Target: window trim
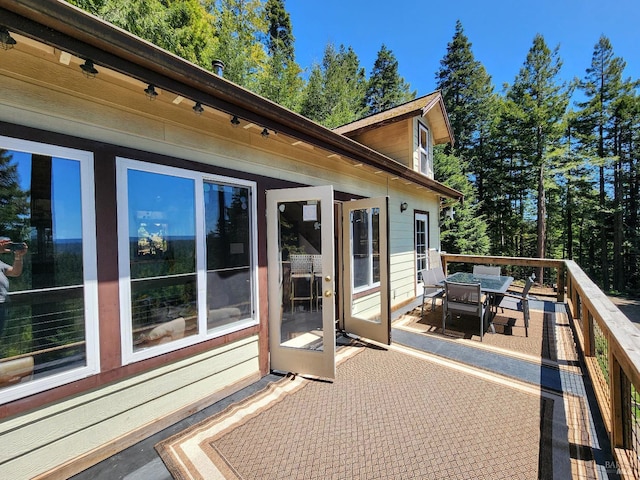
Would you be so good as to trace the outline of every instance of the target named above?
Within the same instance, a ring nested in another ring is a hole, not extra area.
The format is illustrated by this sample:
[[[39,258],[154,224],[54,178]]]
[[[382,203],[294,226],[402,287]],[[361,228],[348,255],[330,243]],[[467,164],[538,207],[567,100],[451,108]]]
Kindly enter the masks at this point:
[[[117,223],[118,227],[119,289],[122,366],[158,356],[168,353],[259,324],[258,262],[256,182],[148,162],[122,157],[116,157]],[[128,173],[129,169],[164,175],[169,175],[194,180],[194,188],[196,255],[195,271],[198,295],[197,313],[198,333],[178,340],[150,347],[137,351],[133,351],[131,312],[131,281],[129,256],[128,187]],[[206,297],[207,283],[206,254],[203,182],[215,182],[249,189],[249,222],[251,247],[250,262],[251,277],[254,285],[251,299],[253,307],[251,316],[209,331],[207,327],[207,310]]]
[[[425,264],[428,269],[429,257],[430,236],[429,233],[429,212],[415,210],[414,213],[414,246],[415,262],[414,264],[416,268],[415,277],[416,287],[416,291],[419,291],[420,287],[423,283],[422,279],[419,278],[420,274],[420,270],[418,267],[418,261],[419,259],[417,238],[418,232],[416,225],[418,221],[424,222],[425,228],[424,234],[425,236],[425,242],[424,246],[425,250],[424,255]]]
[[[10,137],[0,136],[0,148],[38,155],[45,155],[62,159],[78,161],[80,166],[80,184],[82,223],[83,284],[85,336],[85,345],[86,365],[23,383],[8,386],[0,390],[0,405],[70,383],[100,373],[99,319],[98,314],[97,247],[96,231],[94,157],[93,152]]]

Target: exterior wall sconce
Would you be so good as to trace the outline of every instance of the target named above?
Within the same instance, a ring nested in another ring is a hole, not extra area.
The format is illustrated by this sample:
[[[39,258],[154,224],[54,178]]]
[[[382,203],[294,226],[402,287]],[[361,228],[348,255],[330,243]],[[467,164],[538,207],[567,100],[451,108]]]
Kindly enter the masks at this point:
[[[14,38],[12,38],[9,32],[6,27],[0,27],[0,46],[3,50],[7,50],[12,49],[17,42]]]
[[[230,121],[230,122],[234,128],[237,128],[240,123],[240,121],[236,115],[234,115]]]
[[[150,101],[151,101],[155,100],[158,94],[155,89],[155,87],[153,84],[149,84],[147,88],[144,90],[145,94]]]
[[[96,69],[92,60],[87,59],[84,64],[80,65],[80,68],[85,76],[89,79],[95,78],[98,73],[99,73],[97,69]]]
[[[261,133],[262,137],[266,139],[269,137],[269,133],[266,127],[265,127]]]
[[[202,102],[196,102],[194,106],[192,108],[195,114],[198,115],[202,115],[202,114],[204,111],[204,109],[201,103]]]
[[[406,202],[402,202],[400,205],[400,212],[403,212],[407,210],[408,208],[408,203]]]

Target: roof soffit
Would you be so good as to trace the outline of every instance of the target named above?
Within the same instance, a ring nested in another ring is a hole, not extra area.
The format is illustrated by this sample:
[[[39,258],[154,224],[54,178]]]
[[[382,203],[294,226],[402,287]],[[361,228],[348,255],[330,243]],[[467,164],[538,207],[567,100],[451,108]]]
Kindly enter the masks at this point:
[[[315,146],[329,150],[339,155],[369,164],[441,194],[453,198],[463,198],[461,193],[411,170],[380,153],[284,108],[198,66],[184,60],[89,14],[61,0],[46,2],[39,0],[23,0],[19,2],[8,0],[0,0],[0,23],[11,30],[82,58],[90,58],[99,66],[108,68],[146,83],[153,83],[160,88],[190,98],[197,98],[204,104],[227,113],[264,126]]]

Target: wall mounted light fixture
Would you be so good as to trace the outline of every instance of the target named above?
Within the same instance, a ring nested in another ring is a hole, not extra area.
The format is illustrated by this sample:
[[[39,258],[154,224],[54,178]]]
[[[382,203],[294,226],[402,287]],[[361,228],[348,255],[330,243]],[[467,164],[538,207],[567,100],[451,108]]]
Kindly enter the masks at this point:
[[[99,73],[97,69],[96,69],[92,60],[88,59],[86,59],[84,64],[80,64],[80,68],[85,76],[90,79],[95,78],[98,73]]]
[[[6,27],[0,26],[0,46],[3,50],[7,50],[12,49],[17,42],[10,34]]]
[[[144,90],[145,94],[150,101],[151,101],[155,100],[158,94],[155,89],[155,87],[153,84],[149,84],[147,88]]]
[[[408,203],[406,202],[402,202],[400,205],[400,211],[403,212],[407,210],[408,208]]]
[[[195,114],[198,115],[202,115],[202,114],[204,111],[204,109],[201,103],[202,102],[196,102],[194,106],[192,108]]]
[[[234,115],[230,121],[230,122],[234,128],[238,127],[238,126],[240,123],[240,121],[236,115]]]
[[[269,137],[269,132],[266,127],[265,127],[261,133],[262,137],[266,139],[267,138]]]

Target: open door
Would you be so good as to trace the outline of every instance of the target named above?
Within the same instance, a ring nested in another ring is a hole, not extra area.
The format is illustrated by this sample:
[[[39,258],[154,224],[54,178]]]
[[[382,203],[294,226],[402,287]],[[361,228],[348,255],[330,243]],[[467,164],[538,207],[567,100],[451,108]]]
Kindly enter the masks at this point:
[[[390,344],[391,339],[389,294],[390,290],[389,274],[388,223],[388,197],[382,197],[346,202],[342,204],[343,264],[342,282],[344,295],[343,324],[345,331],[385,344]]]
[[[267,221],[269,336],[271,370],[335,379],[335,336],[333,187],[325,186],[273,190],[267,191]]]

